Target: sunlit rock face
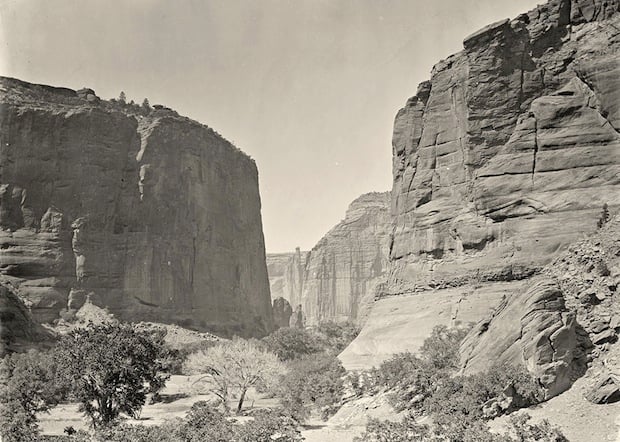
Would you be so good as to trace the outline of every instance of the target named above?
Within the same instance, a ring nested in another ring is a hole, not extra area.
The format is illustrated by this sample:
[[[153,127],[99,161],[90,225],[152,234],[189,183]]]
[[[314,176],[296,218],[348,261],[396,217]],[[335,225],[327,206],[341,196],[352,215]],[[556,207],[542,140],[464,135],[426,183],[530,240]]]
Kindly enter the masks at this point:
[[[300,303],[305,275],[305,270],[307,258],[309,253],[296,248],[296,251],[291,253],[271,253],[267,254],[267,264],[270,286],[271,296],[273,300],[283,298],[289,302],[291,306],[295,306]]]
[[[553,0],[513,19],[494,23],[464,39],[464,49],[433,67],[430,80],[420,84],[416,94],[395,117],[393,137],[393,184],[391,212],[393,216],[389,277],[363,331],[340,357],[348,368],[368,367],[401,350],[416,351],[435,325],[460,325],[485,318],[504,298],[528,293],[532,301],[552,291],[531,289],[532,278],[566,246],[594,231],[605,203],[613,214],[620,208],[620,12],[620,1]],[[551,395],[566,387],[568,376],[558,374],[559,383],[549,383]],[[562,307],[557,312],[568,331],[574,330]],[[527,299],[514,304],[528,307]],[[403,297],[397,303],[391,296]]]
[[[98,100],[71,90],[31,84],[2,77],[0,133],[0,269],[3,279],[11,281],[30,305],[34,319],[51,322],[71,299],[71,308],[77,308],[88,295],[121,317],[130,320],[147,319],[172,322],[229,335],[263,335],[273,327],[261,221],[257,170],[254,161],[209,128],[161,107],[145,115],[131,107]]]
[[[350,204],[344,219],[324,236],[310,252],[307,262],[301,302],[307,325],[315,325],[324,320],[345,321],[359,321],[363,319],[373,301],[377,285],[383,283],[388,265],[389,236],[391,229],[389,210],[389,192],[364,194]]]
[[[552,1],[514,19],[495,23],[465,39],[463,51],[435,65],[430,82],[424,82],[396,117],[393,142],[393,187],[392,210],[395,217],[395,232],[390,257],[393,262],[388,292],[404,293],[427,287],[459,285],[473,276],[483,280],[501,280],[526,277],[552,258],[557,249],[594,229],[603,204],[617,207],[620,202],[619,95],[618,2]]]

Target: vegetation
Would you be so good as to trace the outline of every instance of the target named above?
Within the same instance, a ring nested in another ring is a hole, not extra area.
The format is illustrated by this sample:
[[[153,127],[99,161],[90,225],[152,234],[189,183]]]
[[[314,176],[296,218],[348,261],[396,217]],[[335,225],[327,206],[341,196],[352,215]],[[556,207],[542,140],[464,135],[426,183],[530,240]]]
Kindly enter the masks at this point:
[[[610,219],[610,217],[609,208],[607,203],[604,203],[604,204],[602,208],[601,214],[598,221],[597,222],[597,226],[599,229],[603,227]]]
[[[289,361],[304,356],[317,353],[322,352],[324,348],[316,335],[305,330],[285,327],[277,330],[263,339],[262,341],[268,350],[276,354],[281,361]]]
[[[81,403],[80,408],[90,419],[94,427],[111,423],[122,412],[134,417],[138,414],[144,404],[148,393],[156,393],[163,388],[168,377],[166,357],[162,333],[151,334],[147,332],[138,331],[134,326],[125,324],[108,324],[96,325],[92,324],[85,328],[76,329],[61,339],[53,352],[60,376],[70,387],[71,393]]]
[[[228,409],[229,393],[237,393],[238,397],[237,412],[241,412],[247,392],[252,387],[259,387],[270,388],[277,382],[279,375],[286,370],[275,354],[264,350],[255,342],[237,338],[230,342],[225,342],[204,350],[189,355],[185,363],[185,372],[192,375],[198,374],[203,375],[201,379],[210,381],[210,390],[219,397],[223,406]]]
[[[31,351],[27,353],[9,355],[0,361],[0,439],[7,442],[36,440],[38,433],[37,419],[36,414],[48,410],[59,401],[63,393],[57,385],[56,381],[56,369],[53,359],[46,353],[35,351]]]
[[[302,357],[289,363],[289,369],[279,385],[278,394],[281,399],[282,406],[298,420],[305,420],[313,410],[318,411],[323,419],[327,419],[340,408],[344,391],[344,384],[343,377],[346,373],[339,360],[333,355],[326,353]]]

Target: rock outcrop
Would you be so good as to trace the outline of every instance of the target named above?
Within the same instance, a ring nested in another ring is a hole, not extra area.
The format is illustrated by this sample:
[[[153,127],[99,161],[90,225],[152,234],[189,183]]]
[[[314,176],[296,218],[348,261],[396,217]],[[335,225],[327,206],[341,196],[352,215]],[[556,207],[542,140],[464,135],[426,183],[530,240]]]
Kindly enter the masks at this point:
[[[274,298],[272,308],[274,325],[276,328],[289,327],[291,318],[293,311],[289,301],[282,297],[279,297],[275,299]]]
[[[364,194],[350,204],[343,221],[330,230],[312,249],[307,260],[301,303],[307,325],[315,325],[324,320],[345,321],[359,321],[364,318],[369,307],[373,302],[377,285],[383,282],[388,266],[388,252],[391,227],[389,211],[389,192]]]
[[[228,335],[263,335],[273,328],[261,219],[257,170],[254,161],[210,129],[161,106],[147,113],[132,106],[92,99],[93,93],[31,84],[8,78],[0,79],[0,271],[4,280],[10,280],[30,306],[34,319],[44,322],[55,320],[63,307],[79,308],[89,294],[121,319],[165,321]]]

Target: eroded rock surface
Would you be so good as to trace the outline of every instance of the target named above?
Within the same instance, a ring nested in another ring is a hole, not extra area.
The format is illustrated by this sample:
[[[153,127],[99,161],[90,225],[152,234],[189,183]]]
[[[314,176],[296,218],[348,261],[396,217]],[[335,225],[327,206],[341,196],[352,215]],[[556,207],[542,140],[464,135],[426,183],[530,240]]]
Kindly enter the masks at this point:
[[[383,282],[388,266],[389,237],[391,229],[389,210],[389,192],[364,194],[351,203],[343,220],[326,234],[310,252],[306,266],[301,303],[306,319],[307,325],[315,325],[324,320],[345,321],[343,320],[359,321],[364,317],[373,301],[377,285]]]
[[[294,253],[273,253],[267,254],[267,266],[270,284],[271,296],[274,300],[281,297],[287,300],[292,305],[298,305],[301,301],[307,258],[310,252],[301,251],[298,247]]]
[[[257,170],[254,161],[209,128],[161,107],[143,115],[128,106],[88,98],[93,92],[78,94],[72,90],[31,84],[2,77],[0,119],[0,272],[17,287],[20,295],[30,303],[33,316],[40,321],[52,321],[70,301],[75,310],[90,293],[119,318],[171,322],[224,334],[260,335],[272,330],[272,320],[260,210]]]
[[[556,251],[596,228],[597,215],[606,202],[613,211],[620,205],[620,144],[619,125],[620,74],[618,1],[601,2],[554,0],[514,19],[495,23],[465,39],[463,51],[435,65],[430,81],[421,84],[417,93],[398,114],[395,121],[392,210],[395,217],[394,238],[390,253],[392,263],[387,293],[396,294],[413,292],[432,287],[457,286],[477,280],[499,280],[527,278],[551,260]]]

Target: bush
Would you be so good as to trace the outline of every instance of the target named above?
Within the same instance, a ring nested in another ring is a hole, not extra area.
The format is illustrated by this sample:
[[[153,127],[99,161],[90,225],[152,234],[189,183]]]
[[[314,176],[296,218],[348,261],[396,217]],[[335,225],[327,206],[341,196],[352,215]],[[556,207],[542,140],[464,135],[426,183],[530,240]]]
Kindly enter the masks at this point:
[[[356,338],[360,331],[360,327],[351,322],[338,323],[330,321],[320,323],[316,331],[321,342],[326,350],[335,354],[339,354]]]
[[[254,414],[254,419],[246,423],[235,428],[235,442],[290,442],[303,440],[299,427],[298,422],[289,415],[280,410],[260,410]]]
[[[281,381],[278,391],[283,407],[292,414],[294,418],[301,421],[307,418],[312,411],[318,411],[322,418],[326,419],[335,413],[340,408],[344,391],[344,383],[342,378],[346,372],[339,361],[335,356],[323,353],[304,357],[290,362],[288,372]]]
[[[444,325],[440,325],[433,328],[430,336],[426,338],[420,350],[421,357],[438,370],[445,369],[453,370],[457,368],[459,364],[459,350],[460,344],[469,331],[469,328],[449,328]]]
[[[323,351],[324,347],[316,335],[308,331],[295,328],[284,327],[279,329],[262,339],[263,344],[272,352],[276,354],[281,361],[289,361],[306,355],[315,354]]]
[[[178,435],[181,440],[187,442],[200,442],[204,441],[225,442],[234,440],[233,423],[226,418],[226,415],[205,401],[201,401],[192,405],[190,410],[187,415],[186,421],[179,429]]]

